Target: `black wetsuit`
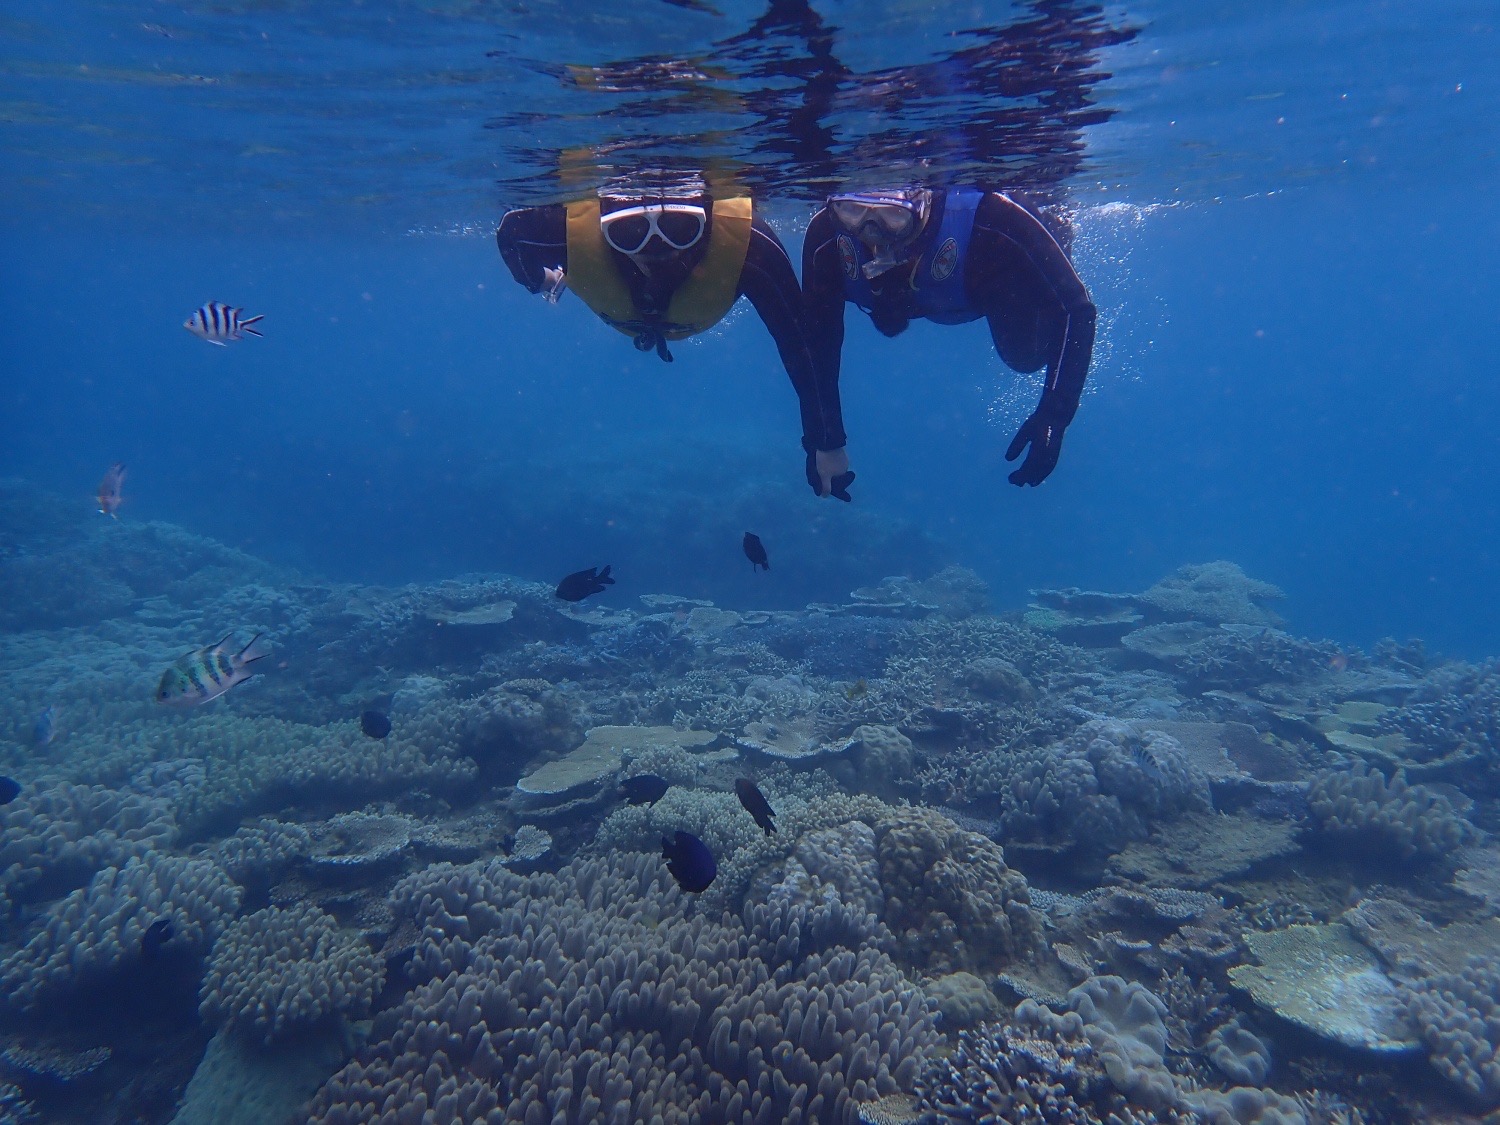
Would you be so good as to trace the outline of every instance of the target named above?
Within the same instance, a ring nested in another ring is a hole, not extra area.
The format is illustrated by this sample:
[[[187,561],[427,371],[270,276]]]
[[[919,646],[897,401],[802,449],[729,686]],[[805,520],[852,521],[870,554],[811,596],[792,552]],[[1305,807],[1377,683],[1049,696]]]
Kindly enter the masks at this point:
[[[1006,194],[990,192],[977,205],[964,271],[964,293],[975,317],[984,316],[999,356],[1014,371],[1029,373],[1046,367],[1046,380],[1039,404],[1006,451],[1010,461],[1030,444],[1026,461],[1008,477],[1014,485],[1039,484],[1055,468],[1063,431],[1076,414],[1091,358],[1097,310],[1067,256],[1067,231],[1051,232],[1037,214]],[[830,387],[824,399],[836,404],[844,329],[845,277],[836,238],[840,232],[826,208],[814,215],[804,241],[802,277],[808,329],[817,365],[817,385]],[[896,336],[921,314],[907,282],[909,271],[898,266],[873,279],[872,323],[886,336]],[[905,257],[911,261],[928,249],[942,222],[943,196],[938,195],[923,233]],[[835,449],[845,444],[842,423],[835,418],[817,449]]]
[[[817,368],[803,322],[799,288],[793,264],[775,231],[759,216],[752,218],[751,235],[735,295],[748,298],[770,333],[799,400],[806,449],[829,431],[828,418],[840,427],[836,375],[824,394],[816,385]],[[496,235],[499,252],[516,281],[533,293],[541,292],[544,268],[567,269],[566,208],[561,204],[514,210],[504,215]],[[709,240],[705,236],[697,246],[676,256],[649,276],[637,269],[628,256],[608,249],[639,310],[666,310],[673,294],[699,262]]]

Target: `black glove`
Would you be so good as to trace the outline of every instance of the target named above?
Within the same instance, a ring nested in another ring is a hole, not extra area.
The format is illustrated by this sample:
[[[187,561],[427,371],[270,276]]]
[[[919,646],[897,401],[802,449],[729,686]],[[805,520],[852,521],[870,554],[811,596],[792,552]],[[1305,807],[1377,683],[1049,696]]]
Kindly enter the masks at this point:
[[[831,495],[845,502],[851,502],[852,498],[848,492],[848,487],[855,480],[856,474],[852,471],[847,471],[832,478],[830,484]],[[806,478],[815,495],[822,496],[820,475],[816,463],[816,452],[808,451],[806,456],[805,471]]]
[[[1058,461],[1065,427],[1061,423],[1044,420],[1034,413],[1022,424],[1005,453],[1006,461],[1014,461],[1029,444],[1030,448],[1021,467],[1009,474],[1008,481],[1017,486],[1038,485],[1050,475]]]

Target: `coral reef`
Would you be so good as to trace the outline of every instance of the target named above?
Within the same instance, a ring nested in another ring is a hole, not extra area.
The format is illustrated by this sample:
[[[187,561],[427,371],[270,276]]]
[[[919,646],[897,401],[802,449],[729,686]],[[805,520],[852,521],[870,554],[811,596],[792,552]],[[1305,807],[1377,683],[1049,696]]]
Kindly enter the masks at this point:
[[[1379,770],[1358,762],[1346,770],[1328,771],[1312,781],[1307,794],[1308,807],[1325,833],[1357,847],[1390,850],[1405,859],[1448,857],[1477,836],[1473,825],[1457,811],[1447,796],[1421,785],[1408,785],[1401,770],[1389,778]]]
[[[1500,830],[1500,663],[1442,662],[1413,642],[1361,651],[1284,633],[1268,606],[1280,593],[1225,562],[1183,568],[1142,593],[1035,591],[1031,608],[997,618],[972,571],[879,580],[871,547],[849,598],[799,609],[730,610],[678,592],[560,606],[549,584],[490,574],[388,589],[305,580],[163,525],[83,521],[0,483],[0,511],[28,527],[0,546],[0,767],[22,790],[0,813],[0,980],[24,1036],[6,1038],[0,1119],[59,1114],[78,1120],[165,1120],[215,1022],[177,1124],[281,1119],[317,1088],[313,1121],[982,1121],[1279,1123],[1426,1120],[1499,1107],[1496,849],[1482,830]],[[223,701],[184,713],[155,706],[151,688],[167,662],[229,630],[269,632],[278,657]],[[675,830],[702,837],[720,873],[703,894],[684,895],[663,871],[659,840]],[[1426,1053],[1445,1083],[1400,1083],[1374,1053]],[[777,812],[777,835],[765,836],[731,791],[752,776]],[[654,806],[622,805],[616,783],[649,772],[671,783]],[[355,716],[370,707],[391,716],[389,737],[366,738]],[[42,713],[55,720],[50,741],[32,735]]]
[[[283,909],[272,906],[232,921],[216,939],[200,995],[203,1018],[255,1037],[268,1045],[334,1015],[356,1018],[366,1014],[384,979],[384,964],[359,938],[341,933],[335,919],[313,905]]]
[[[100,871],[86,889],[76,890],[51,908],[23,947],[0,963],[0,982],[10,1003],[24,1011],[93,983],[140,959],[145,932],[154,922],[165,920],[173,930],[172,941],[186,948],[206,950],[238,908],[242,891],[210,860],[178,858],[155,852]]]
[[[920,1104],[943,1120],[994,1124],[1021,1122],[1103,1125],[1209,1122],[1219,1125],[1307,1125],[1297,1101],[1250,1085],[1225,1090],[1205,1089],[1176,1077],[1165,1065],[1168,1039],[1163,1002],[1142,986],[1113,976],[1092,978],[1069,993],[1065,1011],[1059,1014],[1032,1000],[1023,1000],[1009,1020],[961,1032],[952,1055],[929,1060],[917,1084]]]
[[[426,1107],[436,1121],[687,1121],[857,1121],[858,1106],[909,1085],[933,1034],[925,1000],[878,950],[863,942],[845,948],[806,906],[754,906],[744,925],[686,915],[686,899],[667,878],[655,856],[576,861],[555,875],[516,876],[499,867],[435,867],[404,880],[395,893],[396,908],[423,929],[412,966],[425,977],[397,1007],[379,1016],[371,1044],[325,1085],[313,1102],[313,1122],[397,1122],[411,1106]]]
[[[1397,987],[1382,971],[1377,959],[1343,924],[1291,926],[1280,931],[1245,933],[1245,940],[1260,965],[1242,965],[1228,971],[1233,984],[1249,992],[1256,1003],[1283,1018],[1341,1045],[1378,1054],[1406,1053],[1415,1046],[1402,1018]]]
[[[1404,989],[1405,1015],[1427,1048],[1432,1065],[1476,1104],[1487,1110],[1500,1106],[1500,961],[1494,956],[1472,956],[1461,972],[1441,973],[1411,983]]]
[[[1213,624],[1280,625],[1280,619],[1261,603],[1284,598],[1284,593],[1274,585],[1251,578],[1236,564],[1222,560],[1208,563],[1180,567],[1140,595],[1140,601],[1164,617],[1176,620],[1195,620]]]
[[[995,969],[1014,961],[1040,957],[1046,949],[1041,924],[1029,906],[1029,892],[1024,876],[1007,868],[1001,848],[986,837],[964,830],[934,810],[916,807],[895,810],[874,825],[881,885],[886,897],[884,919],[897,936],[905,961],[935,973]]]
[[[80,886],[106,865],[121,866],[128,860],[171,845],[178,834],[172,810],[165,801],[103,787],[58,782],[50,786],[32,789],[0,810],[0,919],[8,919],[16,905],[50,899]]]

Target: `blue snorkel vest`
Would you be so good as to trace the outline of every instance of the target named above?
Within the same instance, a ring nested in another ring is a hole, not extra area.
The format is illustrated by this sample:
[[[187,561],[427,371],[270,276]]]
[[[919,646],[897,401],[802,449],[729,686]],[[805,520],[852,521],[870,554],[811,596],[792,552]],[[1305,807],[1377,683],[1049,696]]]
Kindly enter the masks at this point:
[[[943,324],[967,323],[982,315],[971,307],[965,289],[965,268],[976,208],[986,193],[975,188],[955,188],[946,193],[939,227],[915,263],[903,262],[880,276],[886,289],[903,277],[915,296],[915,316]],[[836,241],[845,282],[845,299],[869,314],[876,302],[871,280],[864,275],[862,267],[874,257],[862,242],[840,230]]]

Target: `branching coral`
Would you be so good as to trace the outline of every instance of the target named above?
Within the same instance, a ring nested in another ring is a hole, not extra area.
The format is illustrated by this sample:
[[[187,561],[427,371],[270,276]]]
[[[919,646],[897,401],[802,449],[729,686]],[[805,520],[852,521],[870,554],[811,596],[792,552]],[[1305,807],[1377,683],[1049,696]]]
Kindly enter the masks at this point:
[[[341,932],[333,918],[313,905],[287,908],[268,907],[229,924],[215,942],[201,994],[201,1011],[205,1019],[225,1024],[269,1044],[336,1014],[356,1019],[365,1014],[384,980],[384,964],[360,938]]]
[[[411,1106],[423,1106],[436,1122],[663,1122],[856,1121],[859,1105],[909,1084],[933,1034],[924,999],[881,954],[839,928],[820,927],[806,905],[754,906],[745,924],[685,916],[686,901],[652,855],[577,862],[555,875],[515,876],[496,867],[436,867],[405,880],[395,892],[397,912],[419,923],[423,934],[414,964],[428,979],[377,1021],[371,1046],[327,1083],[313,1103],[313,1122],[399,1122]]]

